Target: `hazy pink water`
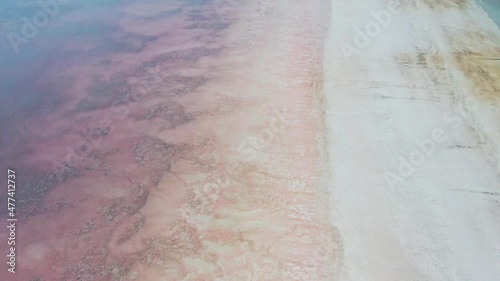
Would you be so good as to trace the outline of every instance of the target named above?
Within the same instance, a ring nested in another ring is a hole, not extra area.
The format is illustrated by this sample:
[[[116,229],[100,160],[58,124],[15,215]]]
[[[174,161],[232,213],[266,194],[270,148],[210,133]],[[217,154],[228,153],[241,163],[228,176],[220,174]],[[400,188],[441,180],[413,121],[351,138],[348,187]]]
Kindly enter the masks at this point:
[[[320,77],[321,49],[328,9],[319,1],[298,1],[286,4],[258,1],[240,4],[236,1],[120,1],[90,2],[76,1],[68,4],[13,56],[3,44],[2,93],[2,138],[0,157],[3,169],[14,167],[19,177],[18,209],[19,268],[13,280],[29,280],[34,277],[51,280],[330,280],[335,233],[324,222],[326,213],[321,179],[323,158]],[[16,31],[20,28],[14,17],[3,28]],[[6,233],[2,232],[0,248],[4,253]],[[29,6],[28,15],[38,10]]]

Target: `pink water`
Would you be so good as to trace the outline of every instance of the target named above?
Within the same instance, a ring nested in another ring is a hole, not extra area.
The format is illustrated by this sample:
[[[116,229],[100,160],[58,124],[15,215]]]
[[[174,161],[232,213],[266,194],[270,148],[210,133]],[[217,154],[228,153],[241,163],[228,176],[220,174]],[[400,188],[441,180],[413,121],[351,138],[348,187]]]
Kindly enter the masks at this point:
[[[15,74],[10,90],[2,96],[4,110],[10,109],[15,114],[2,120],[1,168],[14,167],[18,175],[18,216],[22,219],[18,228],[18,272],[5,277],[12,280],[331,280],[337,245],[335,231],[327,223],[325,180],[321,85],[321,56],[329,9],[321,0],[284,2],[263,0],[250,2],[232,1],[128,1],[85,7],[76,6],[62,11],[22,49],[6,71]],[[7,232],[1,231],[0,251],[5,253]],[[77,26],[89,27],[72,36],[70,30]],[[53,32],[56,39],[46,38]]]

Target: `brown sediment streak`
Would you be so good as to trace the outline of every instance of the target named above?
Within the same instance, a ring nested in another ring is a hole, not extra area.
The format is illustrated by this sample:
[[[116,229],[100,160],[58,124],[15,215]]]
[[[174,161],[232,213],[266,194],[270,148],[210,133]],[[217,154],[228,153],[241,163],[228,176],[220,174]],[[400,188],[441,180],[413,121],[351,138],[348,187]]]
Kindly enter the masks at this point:
[[[449,53],[445,58],[448,64],[448,68],[453,70],[453,81],[461,108],[471,117],[477,134],[487,149],[492,161],[496,162],[497,170],[499,167],[500,145],[499,141],[498,118],[500,118],[500,83],[498,78],[500,74],[499,60],[500,54],[500,38],[498,28],[482,9],[475,4],[463,12],[463,22],[451,27],[443,23],[443,37],[448,41]]]
[[[457,31],[448,31],[446,34],[453,45],[457,45],[461,47],[461,51],[457,51],[453,53],[453,57],[454,61],[458,67],[472,84],[474,88],[473,95],[480,100],[493,104],[496,106],[500,105],[500,78],[500,66],[499,62],[500,58],[500,48],[497,47],[500,40],[498,34],[477,29],[473,30],[464,29]]]
[[[436,40],[437,44],[431,48],[426,47],[425,39],[421,41],[423,48],[417,50],[417,55],[404,54],[397,57],[404,75],[413,76],[409,81],[422,81],[419,86],[412,83],[413,87],[425,88],[436,93],[435,99],[443,99],[442,92],[448,92],[457,106],[455,110],[464,116],[468,116],[472,122],[475,133],[490,155],[490,159],[498,164],[500,145],[498,141],[498,123],[500,103],[500,83],[498,78],[500,74],[500,66],[499,62],[500,52],[499,46],[500,40],[498,27],[494,23],[475,1],[434,1],[435,5],[430,5],[419,7],[431,19],[434,26],[430,28],[431,34]],[[426,72],[418,71],[421,67],[426,68]],[[442,16],[444,12],[448,16]],[[449,23],[451,18],[453,23]]]
[[[462,9],[466,7],[469,3],[469,0],[423,0],[424,3],[430,7],[436,9],[440,9],[457,8]]]
[[[474,85],[476,90],[474,93],[479,99],[497,104],[500,104],[500,62],[499,64],[500,56],[500,48],[494,52],[483,54],[485,53],[472,53],[464,52],[455,54],[455,58],[457,63]]]
[[[166,38],[124,20],[121,26],[156,38],[123,65],[117,62],[119,57],[108,56],[109,63],[99,64],[97,60],[79,68],[101,74],[101,78],[75,78],[77,87],[66,107],[49,116],[42,136],[26,145],[37,151],[22,158],[35,171],[25,170],[25,191],[21,194],[23,221],[19,234],[19,259],[23,263],[17,275],[23,280],[126,280],[333,280],[332,271],[337,249],[335,231],[328,223],[325,184],[325,163],[321,87],[321,53],[330,9],[321,1],[259,1],[231,6],[230,15],[253,15],[242,21],[214,14],[212,3],[186,8],[189,20],[171,11],[172,26],[185,27],[190,33],[179,32],[168,45]],[[150,16],[146,19],[161,27],[162,20]],[[48,162],[59,164],[54,167],[40,168]],[[79,73],[74,69],[68,69],[65,75]],[[251,32],[240,35],[241,28]],[[133,3],[126,10],[135,11]],[[207,37],[207,27],[212,34]]]
[[[474,19],[472,12],[476,12],[477,8],[462,11],[468,16],[464,16],[464,23],[460,26],[449,27],[445,25],[443,34],[448,42],[451,50],[451,61],[463,74],[466,79],[472,83],[472,96],[481,101],[489,102],[497,106],[499,105],[499,95],[500,83],[498,78],[500,74],[499,61],[500,54],[498,28],[493,28],[494,24],[487,26],[483,26]],[[463,1],[465,4],[471,5],[468,1]]]

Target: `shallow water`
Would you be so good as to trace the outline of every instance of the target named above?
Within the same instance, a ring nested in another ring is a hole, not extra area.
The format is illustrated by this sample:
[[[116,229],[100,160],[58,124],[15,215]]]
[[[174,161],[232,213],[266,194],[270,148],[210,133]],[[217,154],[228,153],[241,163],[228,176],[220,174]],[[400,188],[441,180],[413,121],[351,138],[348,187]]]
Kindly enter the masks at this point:
[[[149,280],[274,280],[287,276],[292,280],[328,280],[333,247],[324,247],[334,243],[334,230],[325,224],[325,197],[321,179],[323,156],[321,101],[317,91],[321,84],[320,63],[328,11],[320,1],[299,1],[292,3],[265,1],[72,1],[55,5],[48,13],[34,1],[1,4],[0,87],[1,169],[14,168],[18,176],[17,205],[20,222],[18,256],[22,263],[14,280]],[[38,20],[38,27],[22,27]],[[2,241],[8,233],[0,232]]]
[[[482,5],[485,10],[495,22],[497,24],[496,25],[500,27],[500,2],[496,0],[478,0],[478,2]]]
[[[176,27],[153,30],[158,26],[151,26],[147,32],[139,32],[135,26],[141,19],[141,13],[148,14],[149,19],[143,19],[143,26],[147,26],[148,20],[152,23],[170,25],[185,19],[180,16],[174,18],[175,14],[179,14],[181,6],[187,14],[189,10],[196,10],[200,6],[197,2],[161,1],[148,1],[146,5],[131,1],[70,1],[66,4],[59,4],[53,1],[46,2],[53,3],[50,16],[36,1],[24,1],[21,3],[2,3],[0,8],[7,17],[2,17],[2,43],[0,49],[1,78],[2,94],[8,96],[11,103],[2,108],[2,123],[17,107],[29,109],[32,103],[37,103],[51,95],[52,100],[45,102],[51,104],[64,100],[67,95],[61,93],[74,87],[75,80],[97,79],[101,76],[110,75],[110,69],[124,58],[138,60],[136,55],[146,50],[148,46],[156,44],[161,33],[168,32],[176,33]],[[94,73],[90,74],[81,69],[70,77],[54,77],[78,66],[84,66]],[[163,40],[164,47],[175,47],[175,41]],[[151,14],[150,8],[161,4],[161,8]],[[44,92],[51,92],[44,95],[39,92],[42,85]],[[36,26],[37,19],[46,19]],[[134,5],[133,11],[126,9]],[[196,32],[191,32],[190,36],[196,36]]]

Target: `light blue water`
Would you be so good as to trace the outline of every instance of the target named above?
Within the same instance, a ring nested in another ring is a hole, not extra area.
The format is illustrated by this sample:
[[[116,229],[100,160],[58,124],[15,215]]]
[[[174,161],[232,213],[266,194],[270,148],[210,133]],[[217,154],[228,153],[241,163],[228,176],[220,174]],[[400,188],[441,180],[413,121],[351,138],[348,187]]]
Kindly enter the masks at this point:
[[[58,84],[62,81],[39,81],[46,69],[62,63],[74,64],[89,58],[101,57],[105,59],[107,54],[120,53],[136,53],[155,38],[140,34],[131,34],[123,31],[118,23],[124,16],[119,9],[138,0],[20,0],[18,1],[0,1],[0,124],[5,122],[15,113],[26,112],[45,103],[49,105],[57,104],[55,100],[50,100],[40,84]],[[76,42],[94,42],[91,48],[77,48],[65,47]],[[162,6],[167,6],[178,1],[147,0],[142,3],[157,3]],[[201,0],[190,0],[197,6]],[[39,20],[47,22],[37,25],[37,15]],[[26,33],[27,20],[31,26]],[[47,12],[47,6],[53,13]]]
[[[39,79],[47,68],[57,62],[71,60],[86,54],[67,51],[60,48],[70,41],[83,36],[100,36],[101,47],[111,44],[111,36],[114,31],[113,23],[120,15],[112,8],[128,1],[105,0],[99,1],[94,0],[90,1],[76,0],[63,1],[51,0],[38,1],[34,0],[22,0],[18,1],[0,1],[0,98],[2,102],[0,106],[0,124],[15,113],[39,107],[44,103],[51,104],[56,102],[44,94],[44,89],[40,87]],[[76,11],[83,15],[86,9],[88,14],[93,16],[95,20],[72,20],[70,14]],[[57,5],[52,7],[54,13],[51,17],[39,3],[50,3]],[[34,27],[35,33],[32,28],[27,34],[23,29],[27,25],[23,19],[27,19]],[[44,20],[43,16],[46,16],[46,23],[36,26],[36,15],[42,15],[39,19]],[[31,37],[30,33],[34,33]]]
[[[478,0],[479,3],[495,22],[500,28],[500,0]]]
[[[104,81],[115,72],[135,73],[134,67],[140,68],[142,59],[145,62],[156,57],[165,49],[179,49],[188,41],[194,42],[202,35],[206,36],[212,30],[204,30],[200,23],[213,27],[218,17],[207,17],[202,14],[212,7],[208,0],[18,0],[14,1],[0,1],[0,150],[4,140],[8,141],[5,127],[16,131],[25,130],[13,128],[13,124],[18,124],[21,120],[31,123],[53,113],[56,108],[64,108],[72,100],[83,100],[88,93],[86,86],[97,81]],[[126,65],[125,61],[134,61],[133,66]],[[66,69],[74,71],[66,76]],[[198,26],[197,30],[189,26]]]

